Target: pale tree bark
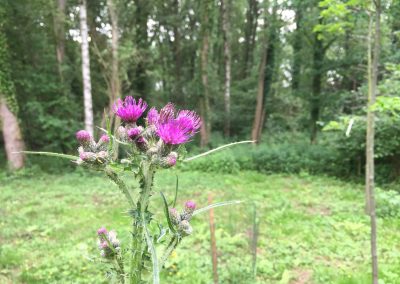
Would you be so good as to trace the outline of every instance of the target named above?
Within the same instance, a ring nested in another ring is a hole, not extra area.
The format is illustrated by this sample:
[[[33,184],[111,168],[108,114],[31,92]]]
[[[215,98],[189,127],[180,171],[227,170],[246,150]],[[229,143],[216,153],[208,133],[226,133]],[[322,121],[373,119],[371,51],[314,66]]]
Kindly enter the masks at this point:
[[[12,112],[7,104],[6,100],[2,96],[0,93],[0,118],[2,126],[3,139],[4,139],[6,155],[9,167],[12,170],[21,169],[24,165],[24,153],[19,153],[25,149],[24,143],[19,125],[17,116]]]
[[[118,54],[119,44],[118,16],[117,14],[114,0],[107,0],[107,4],[110,15],[112,29],[111,30],[112,34],[111,49],[112,58],[111,67],[111,71],[110,90],[111,88],[109,107],[111,113],[112,110],[112,106],[115,101],[120,97],[120,90],[119,65],[119,58]],[[112,124],[117,125],[119,121],[114,121]]]
[[[377,88],[378,74],[378,68],[380,52],[381,31],[380,30],[381,6],[381,0],[375,0],[375,20],[374,35],[372,36],[372,15],[370,19],[369,32],[368,57],[368,97],[367,120],[366,151],[366,210],[370,217],[370,227],[372,270],[372,274],[373,284],[378,284],[378,269],[377,246],[377,230],[375,204],[374,181],[374,155],[375,117],[374,112],[370,109],[375,102],[378,90]],[[374,38],[372,48],[372,37]]]
[[[222,27],[224,44],[224,63],[225,67],[224,86],[224,108],[225,112],[224,133],[226,137],[230,137],[230,115],[231,111],[230,102],[231,92],[230,94],[231,86],[231,54],[229,36],[230,30],[229,13],[229,9],[228,5],[230,0],[221,0]]]
[[[211,131],[210,107],[209,96],[209,85],[208,68],[209,46],[209,31],[210,29],[209,16],[210,0],[205,0],[201,2],[203,6],[202,25],[202,37],[201,60],[201,78],[203,90],[202,96],[200,100],[200,114],[202,121],[202,126],[200,130],[200,134],[201,138],[200,145],[202,147],[206,146],[209,142]]]
[[[58,70],[60,78],[63,83],[64,80],[62,66],[64,62],[65,54],[65,18],[66,0],[56,0],[56,12],[54,16],[54,30],[56,41],[56,54],[58,66]]]
[[[81,41],[82,65],[83,85],[84,107],[84,114],[85,118],[84,121],[85,129],[93,136],[93,124],[94,126],[93,117],[93,113],[92,98],[91,89],[90,66],[89,50],[88,35],[87,14],[86,5],[86,0],[81,0],[80,9],[80,19]]]
[[[7,44],[7,39],[4,28],[8,18],[7,15],[9,15],[2,5],[0,5],[0,124],[2,131],[8,165],[11,170],[21,169],[24,165],[24,154],[20,152],[25,148],[19,123],[17,116],[18,110],[18,106],[15,95],[15,87],[11,75],[9,48]]]

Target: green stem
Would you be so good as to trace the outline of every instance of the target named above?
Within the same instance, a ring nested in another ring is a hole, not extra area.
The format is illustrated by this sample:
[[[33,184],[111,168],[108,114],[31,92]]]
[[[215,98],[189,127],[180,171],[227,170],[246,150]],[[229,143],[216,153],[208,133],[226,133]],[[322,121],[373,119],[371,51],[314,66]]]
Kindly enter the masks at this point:
[[[148,220],[142,220],[142,218],[146,218],[146,215],[150,197],[154,174],[154,170],[151,164],[145,163],[142,166],[142,175],[140,181],[141,189],[140,196],[136,206],[137,210],[135,219],[133,224],[132,243],[132,253],[133,255],[131,263],[131,284],[137,284],[141,283],[142,278],[143,262],[143,255],[146,250],[146,242],[144,233],[143,222],[148,222]]]
[[[135,208],[135,205],[132,196],[131,196],[127,186],[126,185],[118,176],[117,173],[116,173],[109,168],[107,167],[105,170],[106,173],[109,178],[118,186],[125,196],[131,207],[131,208]]]
[[[176,248],[177,247],[179,243],[179,240],[175,235],[171,240],[166,249],[161,259],[160,263],[160,267],[162,268],[169,257]]]

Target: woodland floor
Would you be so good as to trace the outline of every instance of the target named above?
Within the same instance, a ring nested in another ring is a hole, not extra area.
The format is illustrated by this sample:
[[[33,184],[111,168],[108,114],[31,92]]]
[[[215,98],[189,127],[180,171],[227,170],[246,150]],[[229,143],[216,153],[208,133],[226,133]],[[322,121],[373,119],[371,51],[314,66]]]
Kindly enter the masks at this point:
[[[207,205],[208,194],[213,193],[214,202],[236,199],[247,201],[242,204],[214,209],[215,216],[219,266],[218,270],[220,283],[369,283],[369,219],[363,214],[364,194],[362,186],[338,181],[331,178],[306,176],[263,175],[253,172],[244,172],[236,175],[206,174],[198,172],[180,172],[171,170],[159,173],[155,181],[156,191],[163,191],[169,199],[173,199],[175,187],[175,174],[179,175],[180,186],[178,204],[187,199],[194,199],[201,207]],[[101,226],[116,229],[123,245],[128,242],[130,220],[125,213],[126,203],[116,187],[103,177],[76,172],[64,175],[28,175],[16,177],[1,177],[0,182],[0,283],[106,283],[101,268],[91,259],[98,256],[96,230]],[[182,243],[162,274],[162,283],[212,283],[208,213],[193,219],[194,233]],[[400,283],[400,220],[393,218],[378,219],[380,275],[385,284]],[[253,279],[252,268],[251,239],[253,223],[253,204],[256,204],[259,227],[257,255],[257,281]],[[162,209],[161,198],[155,193],[153,210],[161,219]]]

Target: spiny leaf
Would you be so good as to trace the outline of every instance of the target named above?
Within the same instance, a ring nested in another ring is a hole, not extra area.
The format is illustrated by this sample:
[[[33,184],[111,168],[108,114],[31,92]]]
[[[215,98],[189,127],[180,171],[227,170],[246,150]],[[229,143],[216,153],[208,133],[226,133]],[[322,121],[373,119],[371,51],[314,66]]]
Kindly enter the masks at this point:
[[[186,162],[194,160],[201,157],[206,156],[213,153],[224,149],[230,147],[240,144],[249,143],[254,143],[257,141],[250,140],[246,140],[248,141],[233,142],[235,143],[226,144],[211,150],[201,154],[188,158],[182,161]]]
[[[175,229],[170,218],[169,211],[169,209],[167,201],[163,193],[161,191],[160,193],[164,203],[164,209],[167,220],[168,225],[170,230],[174,233],[177,231]]]
[[[143,226],[144,228],[146,241],[150,251],[151,255],[152,262],[153,268],[153,284],[158,284],[160,283],[159,274],[159,268],[157,255],[156,250],[154,246],[154,244],[147,227],[146,222],[147,221],[143,220]]]
[[[232,200],[234,201],[228,201],[215,203],[205,207],[199,209],[194,211],[193,214],[193,216],[197,215],[206,211],[210,210],[210,209],[222,206],[238,204],[242,202],[243,201],[236,200]]]
[[[70,160],[77,160],[79,157],[71,155],[58,153],[50,152],[45,152],[27,151],[23,151],[19,152],[12,152],[15,153],[22,153],[29,154],[40,155],[47,156],[58,157]]]

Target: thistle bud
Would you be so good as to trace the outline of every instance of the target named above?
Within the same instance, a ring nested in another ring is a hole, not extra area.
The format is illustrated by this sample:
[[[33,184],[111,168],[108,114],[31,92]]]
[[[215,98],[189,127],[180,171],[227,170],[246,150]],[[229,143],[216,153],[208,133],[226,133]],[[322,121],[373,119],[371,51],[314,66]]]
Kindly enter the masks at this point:
[[[100,235],[107,234],[108,231],[107,230],[105,227],[102,227],[97,230],[97,233],[100,237]]]
[[[143,127],[139,126],[139,127],[132,128],[127,131],[127,135],[131,140],[135,140],[138,139],[139,135],[143,132]]]
[[[96,154],[92,152],[81,152],[79,155],[81,160],[87,163],[91,163],[95,161],[96,159]]]
[[[97,146],[96,144],[98,150],[106,150],[107,148],[108,143],[109,145],[110,140],[109,136],[105,134],[103,134],[100,138],[97,144]]]
[[[182,220],[190,220],[196,207],[196,203],[194,201],[190,200],[185,203],[185,207],[181,217],[182,217]]]
[[[191,226],[187,220],[183,220],[179,223],[178,227],[179,231],[185,235],[189,235],[192,234],[193,230]]]
[[[103,163],[107,161],[109,157],[109,156],[108,152],[104,151],[101,151],[97,153],[96,156],[97,160],[99,160]]]
[[[123,141],[126,141],[127,139],[127,131],[125,127],[121,126],[119,126],[117,130],[118,137]]]
[[[112,259],[115,255],[116,252],[117,254],[120,250],[120,242],[117,238],[117,236],[116,232],[112,230],[113,231],[106,232],[108,231],[104,228],[100,228],[97,232],[99,237],[98,242],[98,246],[100,251],[100,255],[105,258]],[[112,248],[109,248],[111,244]]]
[[[94,143],[93,139],[89,132],[85,130],[81,130],[77,132],[76,133],[76,138],[79,143],[86,149],[90,149],[90,148]]]
[[[177,161],[178,155],[176,152],[171,152],[166,158],[166,164],[171,167],[175,165]]]
[[[180,223],[181,219],[180,215],[177,210],[178,209],[172,208],[170,208],[169,211],[169,215],[171,220],[174,225],[178,225]]]

